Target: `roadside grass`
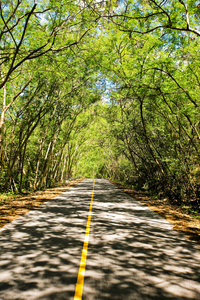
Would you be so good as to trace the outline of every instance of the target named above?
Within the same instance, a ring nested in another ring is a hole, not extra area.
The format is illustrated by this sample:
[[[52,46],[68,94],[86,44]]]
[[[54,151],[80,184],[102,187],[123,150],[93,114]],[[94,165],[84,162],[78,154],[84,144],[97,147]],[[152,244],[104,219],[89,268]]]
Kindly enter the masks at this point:
[[[1,203],[12,201],[14,199],[16,199],[21,196],[12,192],[8,192],[10,193],[0,193],[0,204],[3,204]]]

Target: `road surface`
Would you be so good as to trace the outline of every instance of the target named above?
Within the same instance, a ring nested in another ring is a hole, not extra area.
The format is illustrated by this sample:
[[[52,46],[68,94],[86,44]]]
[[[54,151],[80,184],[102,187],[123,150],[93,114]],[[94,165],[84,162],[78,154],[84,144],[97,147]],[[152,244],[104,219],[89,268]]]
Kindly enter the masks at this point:
[[[116,299],[120,300],[181,299],[200,299],[200,247],[179,233],[172,230],[172,225],[142,204],[124,193],[106,180],[96,178],[94,193],[87,260],[83,292],[83,300],[91,300]],[[0,230],[0,300],[6,300],[68,300],[73,300],[83,245],[93,185],[93,179],[86,179],[78,185],[10,223]]]

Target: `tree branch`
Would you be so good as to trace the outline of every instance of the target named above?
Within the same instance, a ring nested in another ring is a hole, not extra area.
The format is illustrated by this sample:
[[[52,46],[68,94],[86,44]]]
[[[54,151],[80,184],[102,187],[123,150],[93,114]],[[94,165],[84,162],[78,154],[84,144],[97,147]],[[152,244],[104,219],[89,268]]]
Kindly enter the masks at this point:
[[[1,84],[0,83],[0,88],[2,88],[4,86],[8,79],[10,75],[14,70],[15,68],[16,70],[16,66],[14,69],[13,67],[18,53],[21,45],[23,41],[25,34],[28,24],[30,18],[33,13],[33,12],[35,9],[37,4],[36,3],[28,14],[25,24],[23,32],[20,40],[16,48],[14,56],[13,56],[11,64],[6,76]]]
[[[17,94],[17,95],[14,96],[11,102],[7,105],[6,110],[10,109],[9,108],[14,102],[23,92],[32,80],[32,79],[31,77],[28,81],[23,87]]]

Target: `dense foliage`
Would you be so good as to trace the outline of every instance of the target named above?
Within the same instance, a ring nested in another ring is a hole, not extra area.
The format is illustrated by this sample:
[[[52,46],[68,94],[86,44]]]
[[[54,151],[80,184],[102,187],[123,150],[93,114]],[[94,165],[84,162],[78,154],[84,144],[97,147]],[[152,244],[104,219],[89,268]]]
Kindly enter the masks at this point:
[[[158,1],[150,0],[138,1],[134,0],[116,1],[54,1],[50,0],[32,1],[4,1],[0,2],[0,70],[1,74],[0,91],[1,98],[0,141],[0,191],[21,191],[51,186],[72,176],[94,176],[116,179],[171,199],[181,205],[186,203],[199,208],[200,190],[200,167],[199,163],[200,149],[199,145],[200,139],[199,103],[200,93],[200,30],[199,26],[200,6],[199,1],[189,0]]]

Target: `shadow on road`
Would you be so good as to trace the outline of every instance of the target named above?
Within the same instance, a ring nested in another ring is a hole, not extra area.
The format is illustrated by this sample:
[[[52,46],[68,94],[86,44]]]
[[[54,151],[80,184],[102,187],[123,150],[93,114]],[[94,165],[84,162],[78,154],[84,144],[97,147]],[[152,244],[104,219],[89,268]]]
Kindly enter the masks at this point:
[[[200,260],[200,248],[192,242],[186,239],[183,235],[171,230],[173,226],[143,205],[126,195],[121,191],[112,186],[107,182],[97,182],[95,188],[95,193],[93,209],[92,225],[84,290],[85,299],[138,299],[200,299],[200,274],[199,270]]]
[[[81,254],[87,218],[91,195],[92,184],[87,182],[79,185],[42,205],[36,209],[19,218],[5,227],[0,232],[0,299],[25,299],[68,299],[73,298]]]
[[[159,216],[151,211],[146,207],[125,194],[107,181],[103,180],[96,180],[93,207],[87,264],[83,298],[88,300],[115,299],[125,300],[142,299],[200,299],[200,275],[199,271],[200,255],[199,247],[180,234],[171,230],[172,226]],[[6,226],[0,232],[0,299],[5,300],[16,299],[27,300],[31,299],[56,300],[73,299],[83,243],[92,189],[93,180],[86,180],[60,196],[53,199]]]

